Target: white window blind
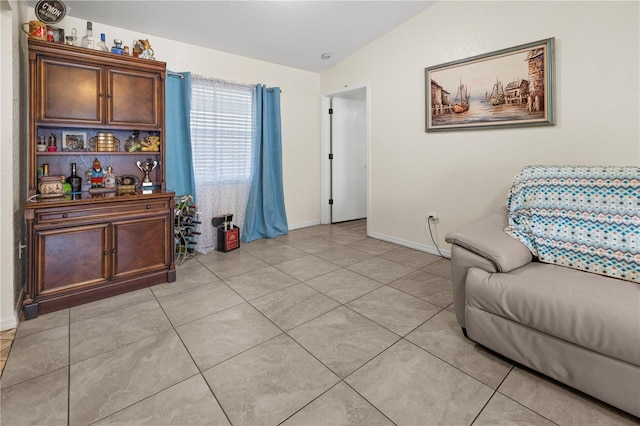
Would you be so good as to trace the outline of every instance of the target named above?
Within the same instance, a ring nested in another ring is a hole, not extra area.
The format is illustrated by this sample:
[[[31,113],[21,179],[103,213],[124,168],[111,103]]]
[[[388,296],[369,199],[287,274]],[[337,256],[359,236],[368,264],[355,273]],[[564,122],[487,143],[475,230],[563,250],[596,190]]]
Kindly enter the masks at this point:
[[[256,87],[234,84],[210,79],[193,77],[192,81],[191,132],[194,175],[196,181],[202,183],[228,183],[249,181],[251,173],[253,121],[253,93]]]

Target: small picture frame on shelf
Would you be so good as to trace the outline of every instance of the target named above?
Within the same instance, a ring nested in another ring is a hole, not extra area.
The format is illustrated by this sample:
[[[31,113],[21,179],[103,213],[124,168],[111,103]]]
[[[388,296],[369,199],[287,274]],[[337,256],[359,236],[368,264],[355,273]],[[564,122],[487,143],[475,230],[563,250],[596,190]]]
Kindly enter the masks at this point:
[[[53,38],[51,41],[55,43],[64,43],[65,41],[65,32],[63,28],[60,28],[47,25],[47,32],[48,34],[50,30]]]
[[[87,148],[86,137],[86,132],[64,131],[62,133],[62,145],[63,151],[83,151]]]

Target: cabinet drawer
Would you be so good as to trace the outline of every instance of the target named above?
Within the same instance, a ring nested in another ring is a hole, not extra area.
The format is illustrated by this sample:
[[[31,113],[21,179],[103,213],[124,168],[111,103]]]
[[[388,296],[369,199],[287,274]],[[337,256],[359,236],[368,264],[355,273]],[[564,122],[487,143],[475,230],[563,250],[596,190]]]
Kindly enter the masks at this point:
[[[85,219],[93,221],[113,220],[122,217],[130,217],[138,215],[155,214],[159,212],[166,212],[169,207],[169,202],[166,200],[144,200],[146,201],[117,203],[106,205],[92,205],[45,209],[37,210],[35,214],[35,224],[61,224],[68,221],[75,221]]]

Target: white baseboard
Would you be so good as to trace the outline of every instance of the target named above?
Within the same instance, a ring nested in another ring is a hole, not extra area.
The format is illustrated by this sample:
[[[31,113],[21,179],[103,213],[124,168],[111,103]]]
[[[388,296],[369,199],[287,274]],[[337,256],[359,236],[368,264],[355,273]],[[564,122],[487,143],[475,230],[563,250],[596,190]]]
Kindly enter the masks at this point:
[[[442,254],[445,258],[450,258],[451,256],[450,250],[440,248],[440,254],[436,247],[401,239],[384,234],[373,232],[366,234],[370,237],[389,242],[405,247],[421,251],[439,256]],[[321,223],[320,219],[308,222],[289,226],[289,231],[318,225],[322,224]]]
[[[22,307],[22,303],[23,297],[22,298],[22,291],[20,295],[17,300],[18,300],[13,312],[3,312],[0,321],[0,331],[3,331],[12,329],[17,328],[19,321],[18,316],[21,311]]]
[[[409,248],[440,256],[441,253],[444,257],[449,258],[451,257],[451,251],[440,248],[440,252],[439,254],[437,247],[417,243],[410,241],[401,239],[387,235],[374,232],[369,232],[367,236]]]
[[[320,219],[316,220],[299,224],[294,225],[290,225],[288,228],[289,230],[293,230],[303,228],[319,225],[321,224]]]

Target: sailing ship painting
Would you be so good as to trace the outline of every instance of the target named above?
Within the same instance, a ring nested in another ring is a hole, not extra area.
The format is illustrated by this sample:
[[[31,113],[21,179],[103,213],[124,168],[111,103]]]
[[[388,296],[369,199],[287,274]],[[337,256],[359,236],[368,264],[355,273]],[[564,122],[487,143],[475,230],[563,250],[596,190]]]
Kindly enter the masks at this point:
[[[497,76],[496,78],[496,82],[493,87],[491,94],[491,98],[490,99],[491,105],[495,106],[504,104],[506,101],[504,88]]]
[[[460,83],[457,90],[455,100],[454,98],[453,112],[458,114],[465,112],[469,110],[469,92],[466,86],[463,84],[460,78]]]
[[[532,125],[554,125],[552,106],[552,86],[551,82],[552,70],[553,44],[554,39],[552,38],[467,59],[431,67],[425,69],[426,89],[426,131],[471,129],[505,126]]]

